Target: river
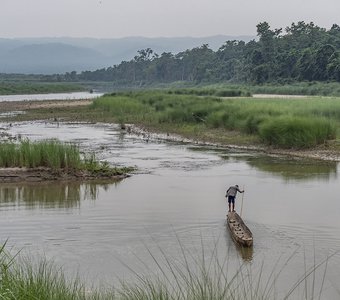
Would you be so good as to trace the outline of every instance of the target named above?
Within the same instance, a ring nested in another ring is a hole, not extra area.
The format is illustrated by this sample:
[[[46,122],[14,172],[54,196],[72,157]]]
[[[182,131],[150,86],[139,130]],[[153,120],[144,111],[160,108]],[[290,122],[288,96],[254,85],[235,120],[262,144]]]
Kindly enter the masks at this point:
[[[177,142],[165,142],[156,138],[130,134],[111,124],[84,124],[36,122],[24,122],[10,124],[0,124],[11,135],[25,137],[35,140],[53,138],[78,143],[83,151],[95,151],[98,158],[119,166],[137,166],[138,172],[131,177],[116,183],[103,182],[81,183],[2,184],[0,188],[0,239],[16,249],[21,249],[35,257],[39,254],[53,260],[71,274],[78,272],[87,282],[108,285],[117,284],[117,278],[134,278],[127,265],[136,271],[150,275],[158,270],[153,257],[164,260],[164,256],[177,260],[183,259],[183,248],[188,257],[211,257],[217,260],[228,259],[228,267],[231,273],[244,265],[256,271],[261,270],[264,283],[276,274],[281,273],[275,285],[279,298],[312,267],[325,260],[308,285],[315,284],[315,296],[322,289],[322,299],[338,299],[340,295],[336,288],[340,278],[340,253],[326,259],[340,249],[340,202],[339,165],[335,162],[324,162],[264,155],[256,152],[245,152]],[[225,225],[227,205],[224,195],[227,188],[237,183],[246,193],[237,196],[236,209],[240,212],[242,203],[242,217],[254,234],[254,247],[244,253],[234,244]],[[306,286],[303,282],[301,289],[295,296],[301,299]]]

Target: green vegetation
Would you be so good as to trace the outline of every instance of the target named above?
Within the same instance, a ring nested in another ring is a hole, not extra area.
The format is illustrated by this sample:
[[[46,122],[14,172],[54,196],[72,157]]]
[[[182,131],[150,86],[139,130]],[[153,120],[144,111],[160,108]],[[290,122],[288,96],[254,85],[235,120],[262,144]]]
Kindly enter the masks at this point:
[[[260,125],[259,132],[260,137],[266,142],[271,145],[288,148],[310,148],[320,144],[325,144],[327,141],[335,138],[335,128],[327,119],[318,119],[310,117],[285,117],[271,118]]]
[[[94,112],[100,113],[103,118],[114,118],[116,122],[125,123],[133,123],[149,127],[155,130],[179,133],[190,137],[205,138],[204,134],[216,132],[214,136],[219,135],[219,141],[223,141],[223,136],[227,136],[232,132],[238,132],[242,135],[250,137],[252,141],[263,142],[275,147],[304,149],[326,144],[331,140],[336,139],[337,130],[340,126],[340,102],[335,98],[268,99],[238,98],[222,98],[206,96],[187,95],[186,91],[182,94],[176,92],[162,91],[141,91],[137,92],[116,93],[102,97],[94,102],[91,107]]]
[[[115,89],[131,89],[173,87],[185,87],[189,88],[211,85],[221,85],[218,96],[240,96],[246,93],[263,93],[286,94],[340,96],[340,26],[335,24],[329,29],[321,28],[312,22],[308,23],[301,21],[284,28],[272,29],[267,22],[262,22],[256,25],[258,39],[247,42],[234,40],[226,41],[217,51],[211,50],[207,44],[175,54],[168,52],[158,54],[149,48],[139,50],[136,56],[132,59],[113,66],[93,71],[84,71],[80,73],[74,71],[63,74],[44,75],[0,74],[0,94],[13,93],[27,93],[67,91],[98,89],[108,91]],[[240,85],[237,89],[243,92],[235,91],[235,84]]]
[[[277,287],[281,272],[295,254],[289,256],[280,269],[278,262],[275,266],[276,270],[271,271],[268,278],[263,275],[264,265],[260,266],[260,271],[254,272],[252,265],[241,264],[234,274],[229,273],[229,261],[227,257],[221,262],[214,251],[211,258],[203,251],[200,257],[190,255],[183,247],[181,255],[175,259],[170,257],[160,248],[160,257],[149,251],[155,265],[153,270],[159,274],[151,276],[134,272],[134,270],[127,266],[137,276],[137,281],[133,283],[122,280],[120,286],[113,290],[99,290],[95,288],[86,288],[79,278],[69,280],[65,277],[63,269],[59,268],[43,259],[34,264],[32,259],[24,259],[18,255],[13,257],[5,249],[6,242],[0,249],[0,298],[6,300],[93,300],[97,299],[103,300],[107,299],[116,300],[153,300],[166,299],[170,300],[243,299],[277,299]],[[297,278],[295,283],[282,296],[282,300],[293,296],[299,300],[298,291],[303,288],[301,299],[313,298],[316,296],[321,297],[323,293],[323,285],[329,259],[336,254],[332,254],[322,261],[309,267],[305,266],[304,273]],[[321,275],[320,285],[315,286],[315,277]],[[149,265],[144,268],[151,270]]]
[[[313,81],[311,82],[296,82],[288,84],[270,84],[252,85],[248,86],[244,85],[242,89],[248,90],[252,94],[268,94],[291,95],[305,95],[314,96],[318,95],[323,96],[340,96],[340,82],[319,82]]]
[[[227,86],[221,86],[217,88],[214,86],[197,87],[191,88],[175,88],[167,90],[167,93],[171,94],[184,95],[210,96],[225,97],[232,97],[251,96],[250,92],[246,90],[244,86],[229,85]]]
[[[0,149],[0,167],[28,167],[26,168],[45,167],[55,169],[80,169],[82,166],[81,156],[78,148],[76,145],[68,144],[64,144],[58,141],[49,141],[31,142],[27,140],[19,142],[19,144],[13,143],[2,143]]]
[[[175,54],[167,52],[157,54],[150,48],[139,50],[136,56],[129,61],[124,61],[115,66],[93,71],[85,71],[75,75],[72,80],[87,80],[112,82],[115,87],[133,87],[154,86],[158,84],[185,83],[198,84],[221,83],[238,83],[255,85],[270,84],[283,85],[301,82],[340,82],[340,25],[334,24],[329,30],[316,26],[313,22],[307,23],[301,21],[285,28],[271,29],[267,21],[257,24],[257,32],[258,40],[252,40],[248,42],[232,40],[226,41],[217,51],[213,51],[207,44]],[[327,95],[339,95],[339,83],[336,91],[328,90]],[[313,90],[318,94],[319,90]]]
[[[23,167],[30,168],[45,167],[54,170],[75,171],[79,170],[87,171],[94,175],[96,174],[106,176],[122,175],[127,173],[133,169],[129,168],[113,168],[109,166],[107,162],[98,162],[95,158],[95,154],[83,155],[80,152],[79,147],[73,144],[68,144],[55,140],[32,142],[28,140],[24,140],[19,143],[10,143],[12,142],[1,143],[0,152],[0,167],[8,168],[13,167]]]
[[[340,96],[340,26],[335,24],[329,29],[321,28],[312,22],[308,23],[301,21],[284,28],[271,29],[267,22],[261,22],[256,26],[258,39],[247,42],[234,40],[226,41],[217,51],[211,50],[207,44],[175,54],[168,52],[158,54],[149,48],[139,50],[136,56],[132,59],[113,66],[93,71],[84,71],[80,73],[74,71],[63,74],[43,75],[0,74],[0,93],[9,92],[18,93],[18,85],[14,90],[5,84],[19,83],[31,85],[40,82],[60,84],[62,87],[66,83],[73,83],[88,90],[93,88],[95,81],[101,90],[123,89],[130,88],[134,89],[164,87],[194,87],[215,84],[224,85],[224,89],[231,90],[235,84],[243,85],[242,90],[252,93],[267,93]],[[58,87],[49,86],[52,90]],[[39,92],[33,88],[31,92]],[[40,90],[45,89],[41,85]],[[224,96],[232,96],[228,93]]]
[[[30,300],[37,299],[46,300],[51,299],[55,300],[64,299],[86,299],[84,293],[84,288],[78,280],[69,283],[60,269],[55,268],[52,264],[42,261],[35,267],[32,262],[25,260],[19,262],[17,257],[12,257],[5,249],[5,244],[0,249],[0,298],[6,300],[25,300]]]
[[[41,93],[39,94],[52,93],[63,93],[70,92],[83,91],[85,87],[72,83],[54,83],[32,82],[0,82],[0,95],[4,95],[27,94],[34,94]]]

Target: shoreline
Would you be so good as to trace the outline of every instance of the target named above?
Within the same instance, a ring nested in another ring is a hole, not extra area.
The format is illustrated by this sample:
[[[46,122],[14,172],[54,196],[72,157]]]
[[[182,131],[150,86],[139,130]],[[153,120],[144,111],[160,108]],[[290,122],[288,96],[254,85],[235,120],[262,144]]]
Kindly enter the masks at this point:
[[[126,132],[136,134],[149,138],[153,138],[165,141],[191,143],[195,145],[210,146],[228,149],[233,149],[245,151],[254,151],[271,155],[281,155],[291,157],[305,158],[328,161],[339,162],[340,160],[340,151],[324,148],[326,147],[302,150],[288,149],[281,149],[263,146],[251,145],[247,145],[227,144],[219,142],[199,140],[185,137],[179,134],[174,133],[158,132],[157,129],[147,128],[142,125],[126,124]],[[69,107],[72,108],[90,105],[93,101],[93,99],[78,99],[76,100],[47,100],[43,101],[39,100],[35,101],[28,100],[20,101],[7,101],[1,102],[1,108],[0,112],[6,113],[14,111],[27,111],[33,109],[65,108]]]
[[[299,150],[281,149],[277,149],[269,147],[268,148],[259,146],[246,146],[231,144],[226,144],[215,142],[209,142],[201,141],[184,137],[178,134],[171,134],[155,132],[154,131],[145,129],[141,126],[130,124],[126,126],[128,127],[127,132],[142,136],[147,139],[154,139],[171,142],[191,143],[192,145],[209,146],[216,147],[224,149],[232,149],[244,151],[252,151],[262,153],[269,155],[280,155],[290,157],[302,158],[336,162],[340,162],[340,153],[334,150],[320,149]]]

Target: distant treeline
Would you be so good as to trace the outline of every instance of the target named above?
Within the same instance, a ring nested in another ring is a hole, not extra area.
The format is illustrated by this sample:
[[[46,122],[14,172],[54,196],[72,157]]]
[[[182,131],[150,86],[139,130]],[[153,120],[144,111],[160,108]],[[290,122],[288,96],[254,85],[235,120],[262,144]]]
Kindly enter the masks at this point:
[[[50,83],[30,81],[28,82],[0,82],[0,95],[5,95],[28,94],[36,94],[59,93],[65,93],[81,91],[85,90],[85,87],[75,83],[62,82],[60,83]],[[1,75],[0,78],[1,80]]]
[[[75,72],[65,73],[63,80],[75,80],[108,81],[112,82],[117,86],[139,86],[175,82],[210,83],[227,82],[255,84],[272,83],[289,83],[301,81],[340,81],[340,26],[335,24],[328,30],[319,27],[314,24],[301,21],[286,28],[272,30],[267,22],[262,22],[257,25],[258,40],[247,42],[234,40],[225,42],[217,51],[211,50],[207,44],[176,54],[165,52],[159,55],[149,48],[138,51],[138,55],[129,61],[124,61],[117,65],[93,71],[85,71],[79,74]]]

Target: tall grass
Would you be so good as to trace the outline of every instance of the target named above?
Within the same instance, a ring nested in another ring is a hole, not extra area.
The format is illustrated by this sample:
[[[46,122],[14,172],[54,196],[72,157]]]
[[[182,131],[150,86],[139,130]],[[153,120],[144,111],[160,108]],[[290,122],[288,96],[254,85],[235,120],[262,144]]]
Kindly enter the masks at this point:
[[[14,143],[0,143],[0,167],[28,167],[26,168],[45,167],[55,169],[80,169],[82,166],[81,155],[78,147],[73,144],[68,144],[55,140],[32,142],[27,139],[22,141],[18,144]]]
[[[230,95],[226,94],[225,96],[237,96],[237,91],[242,91],[238,96],[248,96],[254,94],[269,94],[292,95],[326,96],[340,96],[340,82],[319,82],[315,81],[313,82],[280,82],[257,85],[226,83],[220,83],[204,85],[184,85],[181,83],[173,84],[172,90],[186,90],[190,91],[199,90],[213,91],[208,95],[221,96],[217,94],[221,91],[231,91],[236,93]]]
[[[228,86],[216,88],[212,86],[211,87],[206,87],[187,88],[175,89],[171,89],[167,91],[169,94],[186,95],[210,96],[227,97],[231,97],[250,96],[250,92],[244,89],[244,87],[240,86]]]
[[[42,300],[85,299],[85,289],[78,279],[70,281],[66,279],[61,269],[57,269],[52,263],[49,263],[45,260],[41,260],[36,266],[31,260],[20,260],[16,256],[12,257],[5,249],[6,242],[0,249],[0,299],[9,300]]]
[[[82,91],[86,89],[79,84],[69,83],[55,83],[33,82],[19,82],[21,83],[15,82],[0,82],[0,95],[28,94],[45,93],[54,93],[69,92]]]
[[[160,126],[169,130],[175,127],[191,128],[193,136],[197,128],[216,129],[227,131],[237,131],[242,134],[254,136],[260,141],[277,147],[292,148],[307,148],[315,146],[336,138],[337,131],[340,127],[340,101],[336,98],[273,99],[231,98],[223,98],[212,96],[197,96],[192,93],[186,94],[170,93],[166,91],[141,91],[114,94],[95,100],[92,109],[119,122],[150,126],[156,128]]]
[[[312,118],[306,118],[287,116],[289,117],[282,117],[265,121],[261,126],[259,130],[259,134],[262,139],[269,144],[285,148],[309,148],[324,143],[328,140],[335,138],[336,132],[335,128],[328,120],[322,119],[313,120]]]
[[[26,139],[19,143],[5,142],[0,144],[0,167],[5,168],[15,167],[24,168],[22,167],[29,168],[46,167],[56,171],[62,170],[62,171],[71,173],[75,171],[86,171],[86,173],[96,177],[109,177],[125,175],[133,171],[135,169],[131,167],[111,167],[106,161],[102,162],[97,160],[94,153],[82,154],[78,146],[72,143],[64,143],[57,140],[46,140],[33,142]]]
[[[340,84],[337,82],[331,82],[327,83],[319,82],[297,82],[295,83],[271,84],[267,84],[256,86],[249,86],[248,89],[252,94],[272,94],[295,95],[304,95],[317,96],[315,95],[324,96],[340,96]]]

